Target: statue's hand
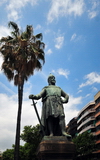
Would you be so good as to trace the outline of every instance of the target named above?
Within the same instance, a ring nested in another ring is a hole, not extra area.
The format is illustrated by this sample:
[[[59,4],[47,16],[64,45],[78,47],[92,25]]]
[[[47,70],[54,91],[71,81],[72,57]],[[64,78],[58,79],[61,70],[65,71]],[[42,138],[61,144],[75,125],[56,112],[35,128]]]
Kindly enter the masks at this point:
[[[61,102],[64,103],[64,99],[61,98]]]
[[[61,97],[61,102],[64,103],[68,103],[68,99],[64,98],[63,100]]]
[[[34,99],[34,95],[29,95],[29,99]]]

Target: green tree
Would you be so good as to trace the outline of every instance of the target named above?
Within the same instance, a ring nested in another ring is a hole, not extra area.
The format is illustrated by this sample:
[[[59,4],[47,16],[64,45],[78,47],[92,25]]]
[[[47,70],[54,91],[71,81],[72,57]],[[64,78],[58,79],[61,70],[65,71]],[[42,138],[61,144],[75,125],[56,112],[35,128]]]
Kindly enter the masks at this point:
[[[25,142],[24,146],[20,146],[20,160],[37,160],[36,155],[36,151],[39,144],[42,138],[39,129],[40,131],[40,125],[35,125],[37,126],[25,126],[22,133],[20,137],[21,137],[21,139]],[[14,156],[14,147],[15,147],[13,144],[12,149],[7,149],[7,150],[3,152],[3,160],[13,160]]]
[[[13,160],[14,158],[14,149],[6,149],[8,150],[4,151],[2,156],[3,160]]]
[[[42,138],[42,137],[39,130],[40,130],[40,125],[36,125],[36,126],[31,127],[33,126],[25,126],[22,134],[21,135],[21,139],[26,142],[24,146],[24,147],[25,153],[24,151],[25,155],[26,160],[36,160],[37,159],[36,156],[36,151],[39,144]]]
[[[95,140],[93,135],[87,132],[85,132],[81,134],[74,138],[73,141],[76,146],[76,152],[77,156],[83,157],[81,156],[87,156],[87,158],[90,154],[91,155],[95,148]]]
[[[20,136],[20,130],[21,116],[22,104],[23,96],[23,92],[24,82],[27,81],[29,76],[33,75],[35,69],[39,69],[38,70],[42,68],[42,63],[43,65],[45,61],[44,52],[44,48],[45,46],[43,42],[42,41],[42,34],[33,35],[33,28],[31,25],[27,25],[26,28],[27,29],[23,32],[20,31],[18,25],[15,23],[10,21],[8,24],[8,26],[12,29],[11,36],[3,37],[1,38],[0,43],[0,50],[1,54],[3,57],[2,69],[9,81],[14,80],[14,83],[17,87],[18,85],[18,108],[17,121],[16,130],[15,149],[14,160],[19,160],[19,154]]]

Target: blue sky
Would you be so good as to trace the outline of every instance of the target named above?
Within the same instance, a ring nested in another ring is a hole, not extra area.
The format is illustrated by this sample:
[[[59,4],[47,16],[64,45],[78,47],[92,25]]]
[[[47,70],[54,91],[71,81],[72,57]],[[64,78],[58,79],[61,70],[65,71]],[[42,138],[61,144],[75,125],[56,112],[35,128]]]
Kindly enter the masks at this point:
[[[56,85],[60,87],[70,96],[69,103],[64,105],[65,112],[66,118],[66,124],[74,117],[76,117],[80,110],[89,102],[94,100],[94,96],[100,89],[100,1],[98,0],[38,0],[0,0],[0,38],[6,36],[10,34],[10,30],[7,26],[9,21],[13,21],[17,23],[22,31],[25,29],[26,25],[33,25],[34,30],[34,34],[41,33],[43,34],[43,41],[46,45],[45,50],[45,64],[40,72],[35,71],[34,75],[29,78],[28,82],[25,83],[24,88],[24,94],[21,127],[22,132],[24,125],[36,125],[38,122],[34,109],[31,105],[31,100],[28,99],[28,95],[32,93],[34,94],[38,94],[44,86],[48,85],[47,82],[47,78],[50,73],[54,74],[56,78]],[[8,148],[11,148],[15,141],[15,134],[17,111],[17,87],[13,86],[13,82],[9,82],[0,69],[0,125],[1,129],[0,134],[0,152]],[[41,99],[37,104],[37,108],[41,116]],[[0,67],[2,63],[2,58],[0,55]]]

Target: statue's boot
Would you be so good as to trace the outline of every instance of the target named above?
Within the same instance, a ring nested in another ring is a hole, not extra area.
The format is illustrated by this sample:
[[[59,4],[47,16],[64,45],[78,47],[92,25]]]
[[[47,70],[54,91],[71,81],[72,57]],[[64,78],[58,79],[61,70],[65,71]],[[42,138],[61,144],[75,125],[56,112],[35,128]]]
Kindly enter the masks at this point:
[[[68,138],[72,138],[72,136],[68,134],[64,131],[62,133],[63,136],[67,136]]]
[[[52,137],[53,135],[53,133],[49,133],[51,134],[48,136]]]
[[[73,138],[72,137],[72,136],[66,133],[65,130],[65,125],[63,117],[61,120],[60,118],[60,124],[59,122],[62,134],[62,136],[65,136],[69,139]]]

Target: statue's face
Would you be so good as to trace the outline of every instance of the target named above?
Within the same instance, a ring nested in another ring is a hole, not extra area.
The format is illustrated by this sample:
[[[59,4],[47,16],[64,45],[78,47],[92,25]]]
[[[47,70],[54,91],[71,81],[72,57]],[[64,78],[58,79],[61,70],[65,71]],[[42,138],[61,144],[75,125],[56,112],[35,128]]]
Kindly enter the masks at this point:
[[[49,78],[49,84],[54,85],[55,85],[56,81],[54,76],[53,76]]]

